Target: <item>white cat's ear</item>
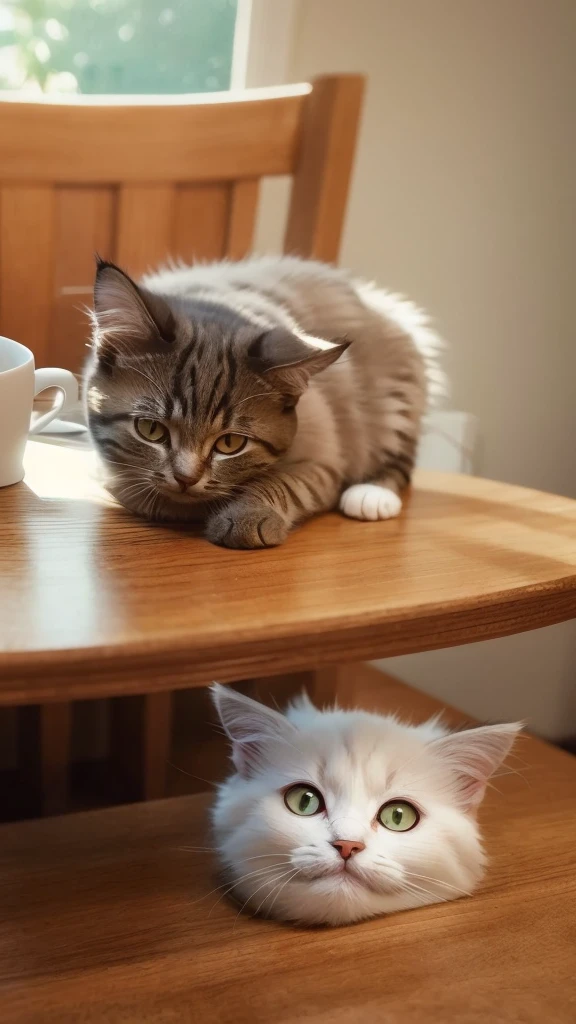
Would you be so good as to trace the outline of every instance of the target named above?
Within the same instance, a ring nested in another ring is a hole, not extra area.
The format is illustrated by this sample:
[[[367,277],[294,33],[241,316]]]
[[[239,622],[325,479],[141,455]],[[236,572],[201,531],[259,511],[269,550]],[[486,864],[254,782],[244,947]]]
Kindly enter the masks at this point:
[[[325,369],[339,358],[350,345],[349,341],[331,342],[302,333],[298,334],[283,328],[278,327],[264,333],[251,343],[248,354],[252,368],[279,390],[285,393],[299,395],[305,390],[310,377]]]
[[[232,745],[232,760],[239,774],[245,777],[250,777],[265,768],[273,759],[274,746],[284,741],[292,741],[296,733],[295,727],[280,713],[228,687],[213,683],[211,690],[211,695],[222,726]]]
[[[94,292],[94,343],[97,355],[109,364],[114,356],[124,353],[135,355],[153,351],[158,352],[174,341],[175,325],[173,314],[164,300],[140,287],[123,271],[114,264],[98,259]]]
[[[489,778],[504,761],[522,727],[521,722],[480,727],[453,733],[433,741],[431,746],[444,763],[455,775],[458,799],[465,809],[474,809],[482,801]]]

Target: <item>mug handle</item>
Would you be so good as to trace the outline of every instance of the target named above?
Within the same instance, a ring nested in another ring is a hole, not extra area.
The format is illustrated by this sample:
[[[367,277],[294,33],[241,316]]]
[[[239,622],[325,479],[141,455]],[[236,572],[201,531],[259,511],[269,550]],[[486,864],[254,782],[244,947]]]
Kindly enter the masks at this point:
[[[50,387],[58,388],[62,393],[62,400],[46,413],[39,417],[28,433],[34,434],[40,431],[57,416],[72,410],[78,404],[78,383],[74,375],[69,371],[59,368],[41,368],[34,371],[34,393],[35,397],[42,391]]]

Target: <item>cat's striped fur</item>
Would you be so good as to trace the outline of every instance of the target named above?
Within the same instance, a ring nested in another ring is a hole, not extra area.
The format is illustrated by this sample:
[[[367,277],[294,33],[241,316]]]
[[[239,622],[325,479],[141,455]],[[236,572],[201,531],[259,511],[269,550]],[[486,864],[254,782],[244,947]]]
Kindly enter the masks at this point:
[[[419,310],[409,303],[324,264],[283,257],[169,269],[148,277],[138,287],[115,266],[100,261],[96,279],[93,354],[86,372],[86,405],[91,434],[109,474],[108,487],[125,506],[148,518],[178,521],[205,515],[209,539],[231,547],[260,547],[282,543],[291,527],[313,514],[336,507],[359,519],[385,519],[400,511],[400,492],[410,482],[421,422],[430,394],[440,389],[443,379],[435,361],[439,342]],[[139,436],[135,424],[143,419],[156,421],[166,438],[159,444]],[[239,454],[218,454],[215,443],[230,447],[237,435],[248,439]]]

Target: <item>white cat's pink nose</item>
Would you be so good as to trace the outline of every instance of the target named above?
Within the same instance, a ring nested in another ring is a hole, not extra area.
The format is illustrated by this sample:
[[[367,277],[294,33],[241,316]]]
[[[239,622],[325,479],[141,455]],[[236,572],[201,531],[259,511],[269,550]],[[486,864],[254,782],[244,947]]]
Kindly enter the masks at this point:
[[[365,844],[360,841],[337,840],[332,844],[337,850],[342,858],[346,860],[365,849]]]

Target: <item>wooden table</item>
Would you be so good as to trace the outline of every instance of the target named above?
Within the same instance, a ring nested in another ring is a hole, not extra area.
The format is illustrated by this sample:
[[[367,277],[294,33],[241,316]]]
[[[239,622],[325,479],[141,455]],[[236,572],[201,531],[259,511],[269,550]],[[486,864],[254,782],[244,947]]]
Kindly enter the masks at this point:
[[[533,738],[519,741],[513,772],[496,779],[480,812],[492,867],[476,896],[339,929],[306,931],[243,917],[216,892],[211,855],[186,852],[186,847],[210,846],[203,797],[192,797],[0,827],[0,1000],[2,1024],[293,1024],[518,1024],[572,1024],[576,1017],[576,871],[576,759]],[[358,695],[362,702],[390,710],[407,709],[418,720],[440,706],[430,698],[381,681],[375,691]]]
[[[21,703],[158,691],[203,684],[212,678],[228,681],[449,646],[523,631],[576,616],[576,501],[470,477],[420,473],[402,517],[383,523],[359,523],[334,515],[322,517],[295,531],[281,548],[250,553],[217,549],[193,531],[147,525],[109,503],[90,478],[90,452],[36,442],[29,445],[25,483],[0,491],[0,703]]]

